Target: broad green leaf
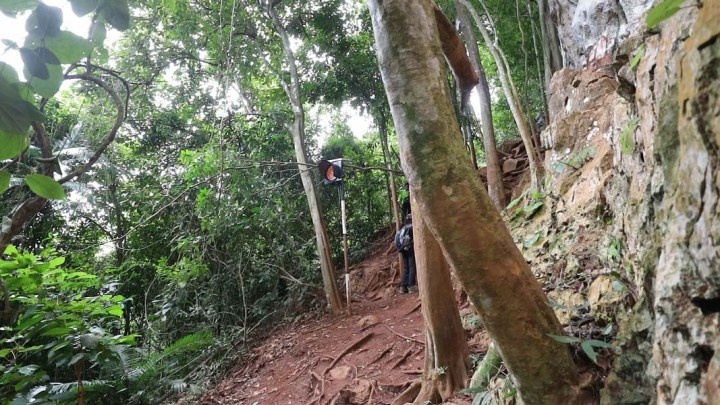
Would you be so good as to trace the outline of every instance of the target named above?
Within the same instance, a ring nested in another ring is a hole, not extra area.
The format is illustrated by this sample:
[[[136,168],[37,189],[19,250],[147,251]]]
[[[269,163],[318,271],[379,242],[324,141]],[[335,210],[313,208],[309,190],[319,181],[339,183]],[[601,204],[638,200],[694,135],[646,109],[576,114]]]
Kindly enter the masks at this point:
[[[639,117],[632,117],[629,122],[626,128],[621,132],[619,141],[622,153],[626,155],[632,155],[635,149],[634,134],[639,122]]]
[[[90,41],[68,31],[61,31],[58,35],[45,39],[46,47],[52,51],[57,57],[61,63],[68,64],[77,62],[88,55],[93,47],[92,43]]]
[[[76,353],[68,363],[67,365],[70,366],[87,357],[87,354],[85,353]]]
[[[61,65],[46,65],[48,69],[50,77],[46,80],[42,80],[38,78],[34,78],[31,83],[32,87],[37,94],[45,98],[52,98],[59,90],[64,79],[63,71]]]
[[[530,238],[524,241],[523,246],[523,247],[527,249],[533,246],[540,240],[541,236],[541,232],[538,231],[533,234]]]
[[[103,43],[106,38],[107,33],[105,25],[102,21],[97,20],[92,23],[90,30],[90,41],[94,47],[101,47]]]
[[[18,75],[13,67],[8,64],[4,62],[0,62],[0,76],[4,79],[9,83],[15,83],[19,81]]]
[[[137,343],[136,340],[139,335],[137,334],[130,334],[132,335],[123,336],[117,339],[117,343],[120,344],[129,344],[134,345]]]
[[[129,9],[127,0],[104,0],[102,11],[103,16],[108,23],[114,28],[120,31],[124,31],[129,28],[130,18]]]
[[[0,352],[0,358],[3,358],[7,356],[12,350],[13,349],[1,349]]]
[[[48,199],[65,199],[65,193],[62,185],[53,179],[47,176],[39,174],[34,174],[26,176],[25,181],[28,186],[33,192],[41,197]]]
[[[568,343],[566,344],[572,343],[576,343],[582,341],[579,338],[570,336],[564,336],[558,335],[548,334],[548,336],[557,341],[561,343]]]
[[[594,350],[591,344],[589,342],[591,341],[583,341],[581,344],[581,348],[586,355],[595,363],[597,364],[597,355]]]
[[[163,6],[169,13],[173,13],[176,11],[176,7],[177,5],[176,0],[163,0],[162,2]]]
[[[44,61],[38,53],[31,49],[23,47],[19,49],[25,68],[25,72],[29,72],[30,76],[26,75],[26,79],[30,80],[34,77],[45,80],[49,78],[49,71]]]
[[[60,31],[60,27],[63,20],[61,8],[48,6],[43,3],[39,3],[36,8],[27,19],[25,28],[28,33],[34,36],[41,38],[57,35]]]
[[[28,136],[24,135],[5,133],[7,132],[0,131],[0,160],[10,159],[13,158],[22,152],[28,145]],[[2,112],[0,109],[0,120],[2,120]]]
[[[3,253],[5,255],[10,255],[17,254],[19,253],[16,247],[12,245],[8,245],[5,249]]]
[[[664,0],[658,4],[649,11],[646,17],[646,23],[648,28],[652,29],[654,28],[663,21],[671,17],[678,11],[684,0]]]
[[[634,71],[641,60],[644,54],[645,49],[645,45],[643,42],[638,48],[635,54],[630,62],[630,68]]]
[[[55,327],[48,330],[41,334],[41,336],[50,336],[48,337],[61,336],[67,334],[74,331],[72,329],[64,326],[58,326],[60,327]]]
[[[99,4],[99,0],[70,0],[73,12],[78,16],[81,17],[95,10]]]
[[[31,376],[34,372],[40,368],[38,365],[28,365],[23,367],[18,370],[20,374],[27,376]]]
[[[32,121],[43,121],[43,116],[35,106],[25,100],[18,87],[19,83],[9,83],[4,76],[0,76],[0,131],[4,131],[17,134],[26,134],[27,131]]]
[[[103,65],[107,63],[109,59],[109,54],[106,48],[102,47],[99,47],[94,49],[91,58],[96,63],[100,63],[98,64]]]
[[[122,317],[123,313],[123,310],[121,305],[114,305],[112,306],[107,308],[106,311],[108,314],[113,315],[118,317]]]
[[[2,39],[0,42],[2,42],[7,48],[8,49],[17,50],[19,47],[16,42],[13,41],[8,39]]]
[[[50,268],[55,268],[65,263],[65,257],[58,257],[53,259],[49,262]]]
[[[49,49],[45,47],[40,47],[34,50],[43,62],[47,64],[54,64],[56,65],[61,63],[57,56]],[[50,37],[53,38],[55,37]]]
[[[0,193],[2,193],[8,189],[9,188],[10,180],[10,174],[6,171],[0,171]]]
[[[586,342],[590,345],[594,347],[607,348],[612,348],[613,346],[609,343],[599,340],[594,339],[590,339],[585,341]]]
[[[8,13],[12,13],[26,10],[31,9],[37,6],[40,0],[0,0],[0,11]]]
[[[544,202],[542,201],[537,201],[532,204],[528,206],[523,208],[523,211],[525,215],[525,218],[528,219],[532,217],[544,204]]]

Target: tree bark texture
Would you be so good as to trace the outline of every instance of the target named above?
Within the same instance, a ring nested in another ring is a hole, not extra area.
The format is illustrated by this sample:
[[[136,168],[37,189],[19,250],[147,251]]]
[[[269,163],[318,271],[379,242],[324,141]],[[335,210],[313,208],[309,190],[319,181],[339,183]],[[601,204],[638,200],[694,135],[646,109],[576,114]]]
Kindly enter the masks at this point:
[[[445,79],[446,75],[434,24],[432,3],[428,0],[368,0],[382,75],[399,139],[401,160],[417,203],[414,209],[420,213],[438,242],[448,262],[458,276],[512,374],[520,395],[527,404],[573,404],[577,394],[577,374],[567,346],[549,338],[549,334],[562,334],[560,326],[541,289],[466,157]]]
[[[498,211],[504,209],[507,203],[502,178],[502,173],[499,161],[492,118],[491,101],[489,87],[478,49],[475,33],[467,9],[456,0],[456,10],[461,24],[462,32],[468,46],[469,57],[479,79],[478,83],[475,88],[477,92],[480,111],[480,118],[487,171],[488,191],[489,196]]]
[[[457,389],[464,388],[468,375],[468,367],[469,351],[456,302],[448,265],[439,245],[423,220],[421,213],[416,213],[413,217],[413,226],[414,246],[419,290],[422,304],[422,311],[426,329],[425,365],[423,379],[423,387],[414,403],[421,404],[427,400],[432,401],[437,397],[444,401],[450,398]]]
[[[531,180],[531,186],[533,190],[539,190],[538,162],[531,132],[528,126],[525,113],[523,110],[521,102],[513,81],[510,70],[503,52],[496,43],[497,37],[493,40],[483,22],[477,12],[467,0],[456,0],[469,11],[488,49],[496,64],[501,85],[509,107],[527,152],[529,168]],[[489,14],[486,18],[490,19]]]
[[[545,90],[546,96],[549,96],[550,83],[553,73],[561,69],[563,66],[562,56],[560,48],[560,43],[557,28],[551,19],[548,0],[537,0],[539,12],[539,18],[541,31],[545,78]]]
[[[296,60],[292,51],[287,32],[270,6],[268,10],[277,31],[281,38],[284,51],[290,73],[291,84],[282,83],[292,107],[294,119],[290,127],[297,161],[313,224],[320,263],[324,289],[329,308],[334,314],[342,311],[341,297],[336,282],[335,269],[331,254],[329,239],[326,226],[321,214],[314,183],[307,164],[305,141],[305,116],[300,93],[299,76],[297,71]]]

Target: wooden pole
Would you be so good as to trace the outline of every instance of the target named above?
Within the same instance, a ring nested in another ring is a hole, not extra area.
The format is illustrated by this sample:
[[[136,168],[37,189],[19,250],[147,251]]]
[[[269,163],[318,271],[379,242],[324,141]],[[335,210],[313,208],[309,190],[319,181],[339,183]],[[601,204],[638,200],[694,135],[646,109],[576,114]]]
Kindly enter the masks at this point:
[[[339,186],[341,213],[344,255],[344,273],[345,277],[346,299],[348,315],[352,315],[351,310],[351,296],[350,281],[349,268],[348,245],[347,233],[346,218],[346,209],[344,191],[344,181],[341,180]]]

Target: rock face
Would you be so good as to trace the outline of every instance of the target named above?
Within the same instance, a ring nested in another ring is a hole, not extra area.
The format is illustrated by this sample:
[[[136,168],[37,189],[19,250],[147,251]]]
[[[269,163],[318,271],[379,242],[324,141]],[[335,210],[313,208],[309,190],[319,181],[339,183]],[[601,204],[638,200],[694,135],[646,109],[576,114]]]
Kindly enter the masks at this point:
[[[645,28],[644,17],[655,2],[648,0],[580,0],[576,3],[550,0],[551,16],[557,24],[566,68],[553,74],[549,106],[551,121],[541,136],[547,150],[545,166],[554,193],[544,204],[552,207],[552,214],[541,220],[571,230],[577,236],[588,227],[605,229],[608,233],[597,235],[598,250],[615,249],[599,273],[618,272],[633,293],[615,343],[621,348],[603,393],[602,403],[719,404],[720,298],[720,38],[720,0],[707,0],[700,6],[686,6],[652,32]],[[606,276],[591,275],[597,290],[611,282]],[[565,257],[563,263],[550,263],[566,275],[573,258]],[[641,43],[645,52],[637,65],[629,66]],[[553,248],[552,240],[543,246]]]

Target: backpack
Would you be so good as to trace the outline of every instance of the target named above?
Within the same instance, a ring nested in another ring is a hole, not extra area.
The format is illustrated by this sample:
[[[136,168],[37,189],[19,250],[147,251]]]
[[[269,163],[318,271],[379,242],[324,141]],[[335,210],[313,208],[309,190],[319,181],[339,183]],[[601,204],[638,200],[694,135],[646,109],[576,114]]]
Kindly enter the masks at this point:
[[[398,251],[409,251],[412,247],[412,225],[406,224],[401,230],[396,233],[395,240],[395,246]]]

